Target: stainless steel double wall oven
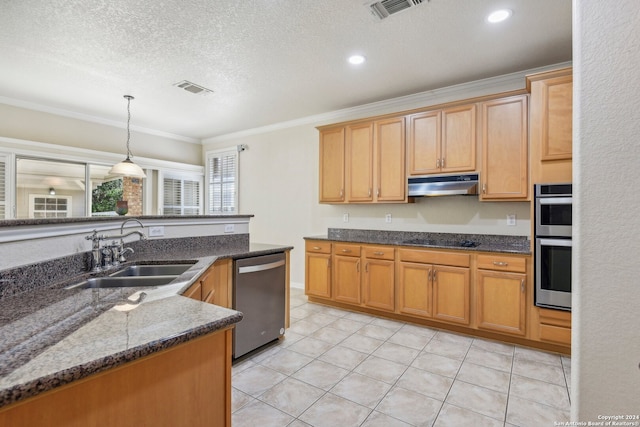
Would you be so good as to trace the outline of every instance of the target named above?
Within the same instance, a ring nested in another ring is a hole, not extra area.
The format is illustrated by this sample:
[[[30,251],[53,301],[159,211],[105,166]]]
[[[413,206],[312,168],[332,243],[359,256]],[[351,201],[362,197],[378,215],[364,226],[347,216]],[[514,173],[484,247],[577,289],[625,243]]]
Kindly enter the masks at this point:
[[[536,285],[535,294],[535,302],[537,306],[571,311],[571,288],[572,228],[572,184],[536,184],[534,188],[535,200],[535,281]]]

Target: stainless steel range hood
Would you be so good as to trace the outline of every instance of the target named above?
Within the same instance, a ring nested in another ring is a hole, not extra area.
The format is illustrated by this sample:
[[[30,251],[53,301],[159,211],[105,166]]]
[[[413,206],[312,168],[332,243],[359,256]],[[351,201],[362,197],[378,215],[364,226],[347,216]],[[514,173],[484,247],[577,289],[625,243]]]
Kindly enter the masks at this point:
[[[431,176],[408,178],[408,193],[409,197],[428,196],[472,195],[478,195],[478,174],[468,174],[464,175]]]

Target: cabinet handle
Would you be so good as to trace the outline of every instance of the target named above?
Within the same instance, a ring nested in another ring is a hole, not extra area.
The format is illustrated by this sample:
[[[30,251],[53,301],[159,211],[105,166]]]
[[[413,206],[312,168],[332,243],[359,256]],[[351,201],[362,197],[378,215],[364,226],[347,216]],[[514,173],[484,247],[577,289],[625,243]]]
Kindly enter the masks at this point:
[[[482,188],[482,193],[485,194],[486,194],[486,183],[483,183]]]
[[[493,263],[495,266],[499,266],[503,267],[508,266],[508,262],[497,261],[493,261]]]
[[[435,282],[437,279],[437,272],[434,268],[433,273],[433,281]]]
[[[524,293],[525,291],[525,279],[522,279],[521,282],[521,292]]]
[[[374,255],[377,256],[383,256],[384,254],[384,252],[381,252],[377,251],[379,252],[374,252]]]
[[[440,168],[440,159],[437,159],[436,164],[436,168]]]
[[[445,160],[444,156],[441,160],[441,164],[442,168],[445,168]]]
[[[369,188],[368,193],[368,197],[371,197],[372,192],[371,188]]]
[[[376,197],[380,197],[380,188],[377,189]]]
[[[365,272],[368,273],[368,263],[369,265],[368,261],[365,265]]]
[[[358,273],[360,272],[360,260],[358,260],[356,264],[356,268]]]
[[[344,189],[341,189],[340,192],[340,198],[343,198],[344,194]]]
[[[313,249],[315,250],[319,250],[322,248],[318,246],[314,246]]]
[[[353,252],[349,249],[342,249],[342,252],[345,253],[350,253]]]
[[[432,272],[431,268],[428,272],[428,281],[430,282],[432,279]]]

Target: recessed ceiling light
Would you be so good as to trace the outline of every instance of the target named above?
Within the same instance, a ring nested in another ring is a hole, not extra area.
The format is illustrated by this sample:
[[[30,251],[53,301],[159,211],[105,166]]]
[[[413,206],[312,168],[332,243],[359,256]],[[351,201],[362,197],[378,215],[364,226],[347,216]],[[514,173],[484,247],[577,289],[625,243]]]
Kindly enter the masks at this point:
[[[492,23],[496,23],[501,22],[507,19],[511,16],[513,12],[511,10],[507,9],[501,9],[503,10],[498,10],[491,13],[487,18],[488,22]]]
[[[348,58],[348,62],[352,64],[357,65],[364,63],[366,59],[364,56],[360,55],[353,55]]]

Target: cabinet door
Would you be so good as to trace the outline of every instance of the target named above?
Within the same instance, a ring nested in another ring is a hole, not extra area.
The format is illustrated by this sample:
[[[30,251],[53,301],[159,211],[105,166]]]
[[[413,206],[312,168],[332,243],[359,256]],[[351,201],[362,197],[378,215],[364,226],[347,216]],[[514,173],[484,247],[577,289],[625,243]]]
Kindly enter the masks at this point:
[[[434,266],[432,275],[433,289],[433,317],[439,319],[466,325],[470,324],[469,295],[470,284],[469,273],[469,268],[441,266]]]
[[[347,167],[347,201],[352,202],[364,202],[373,201],[373,123],[369,122],[361,124],[357,124],[347,127],[346,144],[347,149],[346,153]]]
[[[483,152],[481,200],[506,200],[510,199],[521,200],[528,198],[528,161],[527,116],[527,96],[523,95],[504,98],[483,103],[482,116],[482,133],[483,137],[482,146]]]
[[[394,288],[395,276],[394,261],[388,260],[364,259],[365,267],[363,282],[364,304],[370,307],[390,311],[395,311],[395,297]]]
[[[398,312],[400,313],[423,317],[432,317],[432,285],[431,281],[432,269],[432,265],[407,262],[399,262],[398,306]]]
[[[476,105],[472,104],[443,110],[442,115],[442,136],[440,165],[442,172],[473,171],[476,169]]]
[[[541,111],[542,119],[541,126],[542,124],[541,161],[553,160],[572,159],[572,75],[569,75],[541,81],[542,89]]]
[[[361,301],[360,282],[361,275],[360,272],[360,257],[334,255],[333,260],[333,279],[332,283],[333,293],[333,299],[340,302],[344,302],[359,305]]]
[[[409,118],[409,133],[408,152],[409,162],[408,160],[409,175],[421,175],[439,172],[440,168],[439,160],[440,156],[441,126],[441,114],[439,110],[412,115]]]
[[[328,254],[306,252],[306,259],[305,290],[306,295],[328,298],[331,298],[331,256]]]
[[[320,202],[329,203],[344,202],[345,174],[345,130],[342,128],[323,130],[320,135],[320,173],[319,186]]]
[[[406,157],[405,154],[405,132],[404,117],[400,117],[376,122],[375,127],[376,162],[377,166],[376,173],[376,200],[380,202],[393,201],[403,201],[406,199],[407,181],[405,170]]]
[[[526,281],[526,275],[518,273],[509,273],[485,270],[477,270],[477,312],[478,328],[519,335],[525,335]]]

